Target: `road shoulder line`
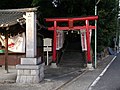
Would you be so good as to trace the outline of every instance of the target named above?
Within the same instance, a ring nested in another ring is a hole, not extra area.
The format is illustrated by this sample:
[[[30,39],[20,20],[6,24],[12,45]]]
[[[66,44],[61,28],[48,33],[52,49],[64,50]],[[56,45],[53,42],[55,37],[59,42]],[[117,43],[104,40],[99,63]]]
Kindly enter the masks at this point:
[[[100,79],[105,73],[112,63],[116,58],[118,56],[114,56],[114,57],[111,61],[105,68],[102,72],[93,82],[88,89],[88,90],[92,90],[92,87],[94,87]]]

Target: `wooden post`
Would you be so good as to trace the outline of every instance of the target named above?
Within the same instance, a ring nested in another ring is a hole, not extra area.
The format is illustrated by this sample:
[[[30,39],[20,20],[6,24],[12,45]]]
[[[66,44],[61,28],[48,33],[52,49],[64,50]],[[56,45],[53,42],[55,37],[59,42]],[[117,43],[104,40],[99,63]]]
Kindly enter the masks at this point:
[[[89,26],[89,22],[90,21],[86,20],[86,34],[87,46],[87,63],[91,63],[91,59],[90,48],[90,39]]]
[[[8,74],[8,32],[6,30],[5,35],[5,69],[7,72]]]
[[[53,44],[53,57],[52,58],[53,62],[56,62],[56,46],[57,42],[56,38],[57,34],[56,31],[57,23],[58,22],[54,21],[54,37],[53,41],[54,39]]]

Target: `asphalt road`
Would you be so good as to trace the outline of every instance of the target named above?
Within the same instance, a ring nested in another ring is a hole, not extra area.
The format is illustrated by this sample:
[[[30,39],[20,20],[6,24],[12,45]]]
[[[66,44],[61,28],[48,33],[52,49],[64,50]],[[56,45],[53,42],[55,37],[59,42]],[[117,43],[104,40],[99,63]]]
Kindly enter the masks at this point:
[[[112,63],[104,74],[100,79],[95,85],[96,86],[93,86],[91,90],[120,90],[120,54],[117,54],[117,57]]]
[[[100,60],[98,67],[98,68],[92,71],[86,70],[84,74],[83,72],[82,75],[80,73],[82,72],[77,71],[79,72],[74,72],[72,73],[68,75],[63,75],[61,78],[60,76],[58,80],[58,78],[49,79],[49,78],[38,84],[24,84],[26,85],[15,83],[0,83],[0,90],[88,90],[88,89],[91,84],[103,70],[106,66],[114,57],[115,56],[109,56],[102,60]],[[118,90],[120,89],[114,89],[112,88],[113,89],[106,88],[108,89],[102,88],[100,89],[101,86],[100,87],[96,87],[100,85],[98,85],[99,83],[99,82],[95,85],[97,86],[93,87],[93,90]],[[67,78],[68,81],[68,79],[72,79],[72,80],[70,83],[66,84],[64,84]],[[111,82],[113,84],[110,84],[110,82],[109,80],[107,83],[105,81],[104,83],[107,84],[108,83],[108,85],[112,86],[115,81],[113,82]],[[119,73],[115,76],[114,77],[115,79],[116,77],[118,82],[119,82]],[[116,66],[117,65],[114,65],[115,67],[111,69],[114,69],[115,68],[115,70],[111,71],[112,73],[113,74],[114,74],[113,71],[117,70],[116,69]],[[59,89],[56,89],[57,87],[61,87],[61,85],[66,85]],[[60,72],[61,70],[65,70],[66,69],[61,69],[60,71],[60,68],[56,69]],[[120,88],[119,87],[120,84],[118,84],[120,83],[114,84],[119,86],[116,88]],[[72,76],[76,77],[76,75],[78,75],[77,78],[73,79],[72,78],[74,77]],[[1,71],[0,73],[1,77],[3,76]],[[115,60],[115,62],[113,62],[113,65],[116,61],[119,61],[120,60]],[[70,70],[72,70],[73,69],[73,71],[75,70],[72,67]],[[117,62],[117,64],[119,67],[119,63]],[[108,78],[108,75],[107,77],[108,79],[111,79],[110,77]],[[56,70],[54,70],[52,71],[56,72]],[[117,58],[118,59],[120,58],[120,56]],[[103,84],[101,85],[103,86],[105,85]],[[118,71],[119,70],[118,68],[117,66]],[[101,79],[100,82],[102,79],[101,77]],[[57,73],[56,75],[58,75]],[[103,81],[104,81],[103,79],[102,83]]]

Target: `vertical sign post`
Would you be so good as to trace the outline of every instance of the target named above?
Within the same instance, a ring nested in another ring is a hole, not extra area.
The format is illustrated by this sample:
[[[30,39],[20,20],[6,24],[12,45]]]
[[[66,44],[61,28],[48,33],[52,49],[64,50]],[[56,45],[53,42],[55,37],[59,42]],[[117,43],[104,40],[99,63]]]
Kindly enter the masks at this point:
[[[44,51],[48,52],[47,53],[47,65],[49,65],[49,51],[52,51],[52,39],[48,38],[45,38],[44,41]]]

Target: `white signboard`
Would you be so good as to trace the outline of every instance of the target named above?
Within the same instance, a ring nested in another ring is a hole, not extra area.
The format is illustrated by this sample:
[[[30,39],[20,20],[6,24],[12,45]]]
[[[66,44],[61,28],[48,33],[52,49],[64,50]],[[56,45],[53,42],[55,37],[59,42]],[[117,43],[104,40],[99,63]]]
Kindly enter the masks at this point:
[[[52,51],[52,39],[50,38],[45,38],[44,40],[43,38],[44,44],[44,51]]]
[[[44,47],[44,51],[52,51],[52,47]]]
[[[56,36],[57,40],[57,46],[56,44],[57,50],[59,50],[63,47],[64,41],[64,35],[63,31],[57,30],[57,38]]]
[[[86,38],[86,30],[80,30],[81,34],[81,41],[82,51],[87,51],[87,47]]]
[[[49,53],[48,52],[51,51],[52,51],[52,39],[50,38],[46,38],[42,40],[44,40],[44,51],[46,51],[47,53],[47,65],[49,65]]]
[[[80,30],[81,34],[81,41],[82,51],[87,51],[87,45],[86,34],[86,30]],[[90,31],[90,41],[91,43],[91,38],[92,30],[88,30]]]
[[[42,40],[44,40],[44,46],[52,46],[52,39],[50,38],[46,38]]]

